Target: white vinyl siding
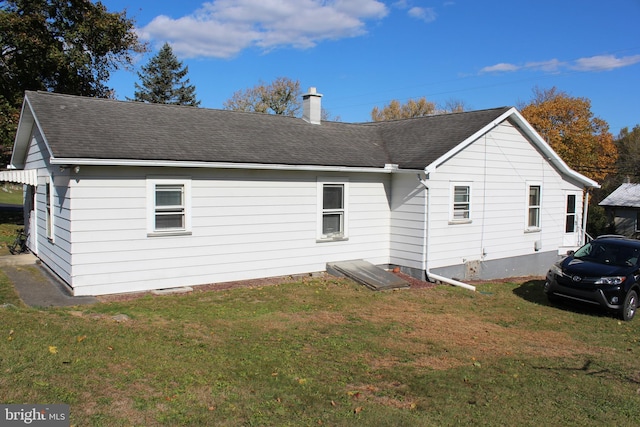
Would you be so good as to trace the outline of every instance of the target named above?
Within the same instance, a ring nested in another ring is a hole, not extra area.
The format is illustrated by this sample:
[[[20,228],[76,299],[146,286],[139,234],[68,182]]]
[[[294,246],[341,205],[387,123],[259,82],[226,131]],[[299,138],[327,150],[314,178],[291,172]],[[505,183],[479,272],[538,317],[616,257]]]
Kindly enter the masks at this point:
[[[426,207],[427,192],[423,184],[418,180],[414,174],[398,174],[393,176],[391,190],[391,225],[390,230],[391,264],[404,266],[419,270],[424,269],[423,263],[425,255],[427,214]]]
[[[191,231],[189,235],[169,233],[161,238],[148,238],[147,177],[143,168],[96,168],[91,171],[83,167],[87,175],[78,181],[72,180],[71,192],[73,204],[73,271],[72,284],[77,295],[93,295],[205,284],[324,271],[328,262],[361,259],[377,264],[387,264],[389,260],[389,237],[390,217],[387,190],[390,180],[389,174],[353,174],[349,176],[345,204],[349,239],[317,243],[318,214],[318,176],[311,172],[250,171],[240,170],[189,170],[191,191]],[[164,168],[155,168],[147,173],[159,182]],[[345,183],[345,178],[328,176],[330,183]],[[177,176],[186,170],[168,169]]]
[[[533,254],[537,245],[545,251],[553,251],[562,246],[565,226],[566,192],[580,193],[581,187],[560,175],[554,167],[547,162],[519,130],[508,122],[504,122],[472,143],[433,172],[427,181],[431,192],[430,203],[429,269],[462,264],[471,261],[489,261]],[[471,182],[471,212],[474,221],[462,227],[450,226],[451,196],[451,182]],[[545,232],[526,232],[528,220],[528,187],[535,184],[541,185],[539,228]],[[581,212],[581,198],[576,199],[576,211]]]

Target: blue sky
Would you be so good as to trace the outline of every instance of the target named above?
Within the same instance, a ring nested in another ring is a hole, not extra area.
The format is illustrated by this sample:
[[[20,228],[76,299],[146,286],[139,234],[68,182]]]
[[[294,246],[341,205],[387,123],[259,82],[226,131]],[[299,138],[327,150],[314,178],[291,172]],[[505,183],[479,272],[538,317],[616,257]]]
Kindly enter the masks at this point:
[[[422,97],[441,105],[452,100],[463,101],[467,109],[481,109],[516,105],[530,101],[535,87],[546,89],[556,87],[572,96],[589,98],[594,114],[608,122],[614,136],[625,126],[630,128],[640,123],[640,0],[516,0],[398,0],[216,0],[210,1],[102,0],[109,12],[124,11],[135,20],[140,37],[149,44],[151,52],[137,59],[135,70],[115,72],[108,84],[116,90],[117,99],[133,98],[134,84],[140,81],[136,73],[168,41],[179,60],[189,67],[189,77],[203,108],[218,108],[237,91],[252,87],[261,82],[268,83],[281,76],[300,81],[303,92],[314,85],[323,96],[322,104],[331,116],[347,122],[369,121],[372,107],[382,107],[394,99],[401,102]]]

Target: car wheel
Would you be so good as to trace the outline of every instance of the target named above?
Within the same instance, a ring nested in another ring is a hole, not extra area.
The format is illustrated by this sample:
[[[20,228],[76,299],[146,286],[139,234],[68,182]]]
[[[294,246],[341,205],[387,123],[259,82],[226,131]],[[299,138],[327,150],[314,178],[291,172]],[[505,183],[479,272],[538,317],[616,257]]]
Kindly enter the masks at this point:
[[[632,320],[635,315],[637,309],[638,301],[638,293],[634,290],[630,290],[627,294],[624,301],[621,314],[624,321],[628,321]]]

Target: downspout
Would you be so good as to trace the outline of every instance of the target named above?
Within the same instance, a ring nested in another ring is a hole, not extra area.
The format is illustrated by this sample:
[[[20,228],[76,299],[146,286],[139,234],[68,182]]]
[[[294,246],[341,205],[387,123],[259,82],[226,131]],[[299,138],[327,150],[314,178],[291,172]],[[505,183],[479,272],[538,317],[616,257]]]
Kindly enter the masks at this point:
[[[423,246],[422,269],[425,273],[428,281],[440,281],[455,286],[461,287],[472,291],[476,290],[475,286],[471,285],[449,278],[432,273],[428,269],[429,243],[431,232],[431,191],[428,185],[429,170],[426,170],[426,177],[423,179],[418,175],[419,182],[424,186],[427,193],[426,206],[426,221],[425,230],[423,234]]]
[[[589,191],[588,187],[585,191],[585,195],[583,205],[583,218],[582,229],[581,244],[585,244],[587,243],[586,239],[587,233],[586,229],[587,227],[588,209],[589,205]]]

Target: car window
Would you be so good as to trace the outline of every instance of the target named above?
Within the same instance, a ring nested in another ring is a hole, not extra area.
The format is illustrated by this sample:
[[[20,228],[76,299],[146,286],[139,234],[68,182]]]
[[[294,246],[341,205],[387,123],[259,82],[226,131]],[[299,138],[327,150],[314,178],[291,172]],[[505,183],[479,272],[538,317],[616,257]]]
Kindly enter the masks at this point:
[[[595,258],[595,245],[591,243],[587,243],[587,244],[583,246],[574,253],[574,258],[581,259],[590,259]]]
[[[602,242],[592,242],[585,245],[574,254],[574,258],[585,260],[602,264],[620,266],[631,266],[638,265],[640,260],[640,249],[638,248]]]

